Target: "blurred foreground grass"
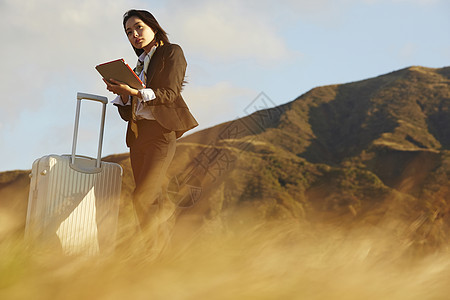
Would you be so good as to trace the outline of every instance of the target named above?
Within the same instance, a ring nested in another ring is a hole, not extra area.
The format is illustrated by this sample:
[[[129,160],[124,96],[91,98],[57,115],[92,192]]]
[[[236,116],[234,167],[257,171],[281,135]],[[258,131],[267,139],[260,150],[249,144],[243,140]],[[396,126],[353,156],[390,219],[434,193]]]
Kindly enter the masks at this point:
[[[348,230],[331,226],[305,224],[290,220],[286,221],[256,223],[251,225],[233,224],[224,225],[218,221],[210,223],[194,235],[181,235],[176,242],[166,244],[165,250],[157,256],[146,251],[135,237],[120,241],[120,246],[114,255],[107,257],[67,257],[51,252],[30,253],[21,238],[3,234],[0,248],[0,299],[447,299],[450,292],[450,255],[446,247],[426,254],[415,251],[396,223]]]

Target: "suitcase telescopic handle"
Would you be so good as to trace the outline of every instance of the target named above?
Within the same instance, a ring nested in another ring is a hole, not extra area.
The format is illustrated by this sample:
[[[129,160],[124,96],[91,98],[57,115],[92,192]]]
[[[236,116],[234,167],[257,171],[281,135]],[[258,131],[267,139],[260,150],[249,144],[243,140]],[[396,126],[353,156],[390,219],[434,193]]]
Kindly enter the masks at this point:
[[[75,163],[75,156],[78,134],[79,122],[80,116],[81,104],[81,100],[90,100],[100,102],[102,103],[102,114],[100,128],[100,132],[99,136],[97,157],[96,164],[96,168],[100,168],[101,162],[101,156],[103,140],[104,127],[105,123],[106,107],[108,101],[107,97],[96,95],[77,92],[77,103],[75,121],[74,129],[72,150],[71,159],[71,164],[74,165]]]

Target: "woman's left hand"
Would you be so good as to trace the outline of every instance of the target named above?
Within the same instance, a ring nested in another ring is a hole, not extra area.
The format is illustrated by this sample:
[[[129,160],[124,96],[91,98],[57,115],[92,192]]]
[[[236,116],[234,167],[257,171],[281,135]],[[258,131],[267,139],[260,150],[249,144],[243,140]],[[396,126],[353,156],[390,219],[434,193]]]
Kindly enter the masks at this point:
[[[138,90],[132,88],[126,84],[113,79],[109,79],[109,81],[108,81],[103,78],[103,80],[107,86],[107,90],[108,90],[118,95],[133,96],[138,96],[139,92]]]

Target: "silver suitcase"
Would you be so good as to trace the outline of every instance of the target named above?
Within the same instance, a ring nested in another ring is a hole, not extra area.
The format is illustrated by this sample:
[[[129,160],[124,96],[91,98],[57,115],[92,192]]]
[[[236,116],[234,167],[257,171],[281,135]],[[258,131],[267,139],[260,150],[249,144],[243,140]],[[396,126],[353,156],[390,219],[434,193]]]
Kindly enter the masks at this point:
[[[101,253],[110,253],[114,250],[120,198],[122,173],[122,167],[117,163],[101,162],[101,154],[105,119],[107,98],[78,92],[72,151],[71,155],[48,155],[35,160],[32,167],[30,188],[25,233],[26,239],[34,244],[41,244],[45,246],[59,248],[65,255],[95,255]],[[81,103],[82,100],[90,100],[97,101],[103,104],[97,155],[96,159],[75,154],[76,150]]]

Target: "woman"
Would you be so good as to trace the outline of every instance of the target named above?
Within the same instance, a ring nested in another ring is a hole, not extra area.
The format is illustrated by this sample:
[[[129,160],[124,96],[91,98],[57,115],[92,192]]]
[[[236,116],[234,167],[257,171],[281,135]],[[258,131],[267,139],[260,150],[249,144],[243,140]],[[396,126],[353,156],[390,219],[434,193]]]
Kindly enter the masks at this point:
[[[134,206],[142,228],[149,225],[151,214],[152,205],[160,201],[161,187],[169,165],[175,153],[176,139],[184,133],[198,125],[180,94],[184,83],[185,73],[187,64],[182,49],[178,45],[170,43],[165,32],[151,13],[143,10],[130,10],[124,14],[123,25],[127,37],[138,57],[138,62],[135,72],[147,87],[137,90],[125,84],[112,79],[104,80],[108,90],[118,95],[113,102],[118,108],[120,116],[128,123],[126,142],[130,150],[130,159],[136,186],[133,197]]]

